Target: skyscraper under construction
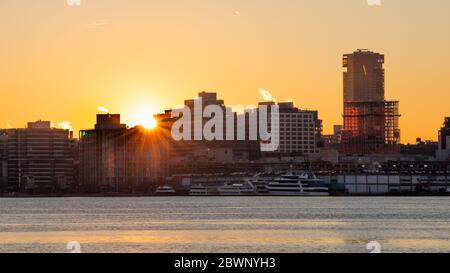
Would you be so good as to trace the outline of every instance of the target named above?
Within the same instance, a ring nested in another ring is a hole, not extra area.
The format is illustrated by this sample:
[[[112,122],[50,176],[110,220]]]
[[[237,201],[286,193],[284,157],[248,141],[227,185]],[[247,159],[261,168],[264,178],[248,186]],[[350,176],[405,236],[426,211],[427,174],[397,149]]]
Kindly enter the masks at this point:
[[[342,134],[342,152],[345,154],[379,154],[398,153],[400,148],[399,109],[399,101],[385,101],[385,84],[384,55],[367,50],[359,49],[353,53],[344,55],[343,62],[343,67],[347,69],[344,73],[344,128]]]

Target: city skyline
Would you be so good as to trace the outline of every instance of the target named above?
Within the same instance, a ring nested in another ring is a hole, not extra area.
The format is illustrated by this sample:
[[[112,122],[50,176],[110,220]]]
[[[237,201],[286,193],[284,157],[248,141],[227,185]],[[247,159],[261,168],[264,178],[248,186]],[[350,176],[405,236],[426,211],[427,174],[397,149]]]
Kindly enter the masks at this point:
[[[113,112],[123,114],[124,122],[131,125],[142,112],[156,114],[179,104],[203,90],[216,92],[230,104],[255,104],[261,100],[259,88],[268,89],[278,101],[295,100],[297,107],[317,110],[324,123],[324,133],[330,133],[333,124],[342,124],[342,79],[341,56],[360,48],[368,48],[386,55],[386,85],[387,99],[400,99],[402,143],[414,142],[417,137],[435,140],[444,116],[449,116],[447,103],[450,99],[450,80],[445,77],[450,56],[446,48],[450,47],[450,20],[445,15],[450,3],[443,1],[384,1],[381,7],[371,7],[359,0],[334,3],[327,1],[268,1],[229,1],[225,3],[202,1],[187,4],[176,1],[135,1],[132,5],[125,1],[83,1],[80,6],[69,6],[63,1],[51,1],[44,3],[23,0],[0,2],[0,26],[5,42],[0,45],[1,73],[0,127],[22,127],[29,121],[41,119],[55,122],[70,121],[75,130],[91,128],[99,105],[104,105]],[[355,26],[354,21],[364,22]]]

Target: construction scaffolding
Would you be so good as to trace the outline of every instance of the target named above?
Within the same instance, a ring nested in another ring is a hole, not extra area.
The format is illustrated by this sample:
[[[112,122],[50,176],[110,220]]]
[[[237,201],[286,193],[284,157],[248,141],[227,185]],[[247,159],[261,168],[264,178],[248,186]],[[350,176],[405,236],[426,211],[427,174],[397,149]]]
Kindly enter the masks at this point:
[[[342,138],[342,152],[345,154],[385,154],[398,153],[400,150],[399,107],[399,101],[369,101],[365,102],[344,102],[344,126]]]

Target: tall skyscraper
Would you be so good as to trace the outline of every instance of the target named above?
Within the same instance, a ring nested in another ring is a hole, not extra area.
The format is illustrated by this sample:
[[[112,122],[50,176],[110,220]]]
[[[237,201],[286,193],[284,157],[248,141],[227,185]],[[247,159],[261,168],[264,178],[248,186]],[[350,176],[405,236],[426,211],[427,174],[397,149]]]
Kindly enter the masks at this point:
[[[344,126],[342,134],[342,152],[345,154],[376,154],[397,153],[400,151],[399,106],[399,101],[385,101],[385,84],[384,55],[366,50],[358,50],[353,53],[344,55],[343,60],[343,67],[347,69],[344,73]]]
[[[385,98],[385,71],[383,66],[384,64],[384,55],[366,50],[362,50],[360,49],[353,53],[344,55],[343,62],[343,67],[348,70],[344,73],[344,102],[355,102],[378,101],[383,101]]]

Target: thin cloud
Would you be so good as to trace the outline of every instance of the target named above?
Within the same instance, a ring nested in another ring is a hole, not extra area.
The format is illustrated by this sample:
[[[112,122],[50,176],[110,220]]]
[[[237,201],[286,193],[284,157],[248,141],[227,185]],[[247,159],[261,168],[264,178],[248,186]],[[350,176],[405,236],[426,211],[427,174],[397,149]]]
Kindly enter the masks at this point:
[[[96,22],[98,23],[93,23],[83,24],[81,25],[85,27],[89,27],[102,26],[109,25],[109,23],[105,22]]]

